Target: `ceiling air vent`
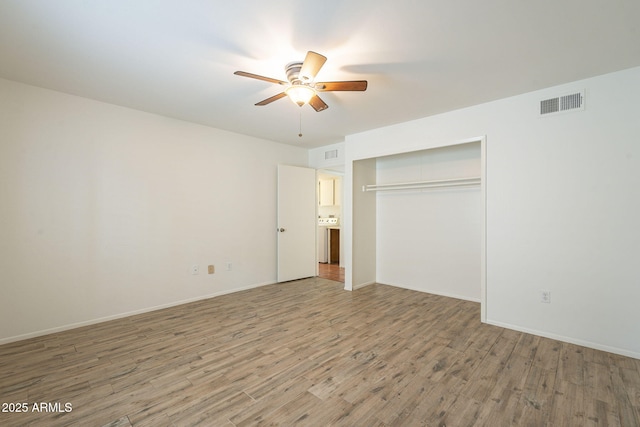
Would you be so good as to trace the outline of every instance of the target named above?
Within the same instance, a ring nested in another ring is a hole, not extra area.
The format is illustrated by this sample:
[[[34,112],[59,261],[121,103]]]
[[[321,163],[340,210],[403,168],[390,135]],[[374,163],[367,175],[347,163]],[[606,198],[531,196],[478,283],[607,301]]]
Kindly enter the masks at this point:
[[[548,99],[540,101],[540,115],[545,116],[563,112],[579,110],[584,110],[584,90],[566,95]]]
[[[338,157],[338,150],[336,149],[333,150],[325,151],[325,160],[334,159]]]

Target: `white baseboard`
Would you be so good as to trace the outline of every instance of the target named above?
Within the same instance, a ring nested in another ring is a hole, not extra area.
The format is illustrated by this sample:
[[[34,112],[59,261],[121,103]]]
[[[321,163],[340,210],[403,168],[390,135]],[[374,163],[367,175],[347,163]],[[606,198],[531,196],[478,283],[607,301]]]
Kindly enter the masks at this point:
[[[103,317],[42,330],[5,338],[0,338],[0,345],[65,331],[78,328],[136,315],[190,303],[193,302],[212,298],[224,295],[274,284],[274,282],[264,282],[239,288],[235,288],[231,290],[220,291],[215,293],[155,306],[127,312],[115,314],[110,316]]]
[[[447,297],[457,299],[480,303],[481,302],[480,298],[475,298],[467,296],[430,290],[428,289],[419,288],[408,286],[395,284],[391,284],[378,282],[378,283],[390,286],[426,293]]]
[[[640,353],[620,348],[614,347],[561,335],[551,333],[522,327],[502,322],[487,319],[486,323],[492,325],[501,327],[538,336],[552,339],[568,343],[603,351],[631,358],[640,359]]]
[[[376,283],[378,282],[374,281],[368,281],[370,282],[365,282],[357,285],[353,287],[353,290],[359,289]]]

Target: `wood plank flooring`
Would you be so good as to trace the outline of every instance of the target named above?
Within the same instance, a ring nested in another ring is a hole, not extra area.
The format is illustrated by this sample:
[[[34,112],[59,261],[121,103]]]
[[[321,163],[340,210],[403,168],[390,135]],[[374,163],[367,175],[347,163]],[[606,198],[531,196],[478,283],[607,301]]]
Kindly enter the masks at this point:
[[[345,269],[340,267],[337,263],[333,264],[325,263],[318,263],[318,277],[344,283],[345,279],[344,277]]]
[[[5,404],[27,403],[27,413],[0,413],[0,426],[185,426],[322,425],[361,426],[640,426],[640,361],[480,323],[479,304],[381,285],[372,285],[353,292],[343,291],[343,284],[319,278],[272,285],[96,325],[0,346],[0,403]],[[35,412],[32,405],[42,403],[48,411]],[[71,412],[64,412],[66,402],[71,405]]]

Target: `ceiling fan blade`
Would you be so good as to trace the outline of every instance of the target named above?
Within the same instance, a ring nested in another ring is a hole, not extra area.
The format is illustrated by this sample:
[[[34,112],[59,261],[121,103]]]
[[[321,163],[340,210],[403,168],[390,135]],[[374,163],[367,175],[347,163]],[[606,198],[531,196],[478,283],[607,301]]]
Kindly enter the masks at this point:
[[[328,108],[328,106],[318,95],[314,95],[309,101],[309,105],[317,112],[323,111],[324,110]]]
[[[286,93],[282,92],[278,94],[268,98],[255,104],[257,106],[264,106],[271,103],[284,97],[286,97]]]
[[[290,83],[276,79],[268,77],[258,75],[251,73],[241,71],[237,71],[233,74],[246,77],[260,80],[282,85],[287,85]]]
[[[320,82],[315,84],[315,89],[318,91],[365,91],[368,84],[366,80],[360,80],[356,81],[346,81],[324,82]]]
[[[313,80],[327,59],[326,57],[317,53],[312,51],[308,51],[299,73],[299,78],[304,82]]]

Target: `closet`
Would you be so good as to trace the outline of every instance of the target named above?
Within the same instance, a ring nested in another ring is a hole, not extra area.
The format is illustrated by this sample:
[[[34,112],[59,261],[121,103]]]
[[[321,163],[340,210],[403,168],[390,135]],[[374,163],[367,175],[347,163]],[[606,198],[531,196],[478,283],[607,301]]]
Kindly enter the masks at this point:
[[[482,186],[481,141],[461,144],[375,158],[375,182],[358,181],[358,188],[354,177],[354,193],[361,193],[375,219],[375,282],[382,283],[452,297],[481,302],[481,285],[484,236],[484,208]],[[354,241],[358,238],[355,234],[357,216],[364,216],[363,208],[366,204],[354,205]]]

